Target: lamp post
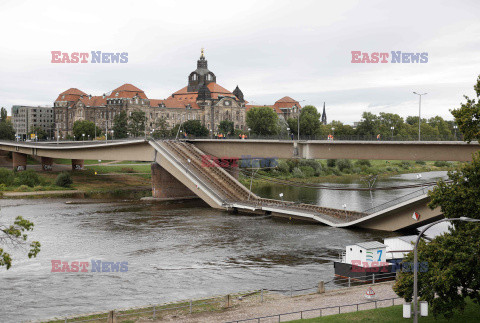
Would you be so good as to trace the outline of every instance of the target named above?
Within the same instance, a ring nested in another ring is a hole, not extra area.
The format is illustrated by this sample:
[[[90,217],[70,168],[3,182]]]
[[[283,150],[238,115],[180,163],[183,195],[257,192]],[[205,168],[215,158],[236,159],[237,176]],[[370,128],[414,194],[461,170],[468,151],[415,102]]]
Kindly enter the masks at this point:
[[[114,137],[114,130],[111,130],[112,136],[111,140],[112,139],[113,141]]]
[[[421,101],[422,95],[426,95],[428,93],[423,93],[421,94],[416,92],[412,92],[415,94],[419,96],[419,126],[418,137],[418,141],[421,141],[421,110]]]
[[[453,126],[455,132],[454,137],[455,137],[455,141],[457,141],[457,132],[458,126],[456,125]]]
[[[392,140],[393,142],[393,136],[394,128],[395,127],[391,126]]]
[[[333,127],[331,128],[332,132],[332,141],[334,138],[334,134],[335,128]]]
[[[431,227],[439,223],[449,221],[453,221],[476,222],[480,222],[480,219],[473,219],[466,217],[461,217],[459,218],[447,219],[447,218],[439,220],[428,225],[420,232],[416,240],[414,247],[414,288],[413,286],[414,292],[413,302],[414,304],[414,318],[413,322],[418,323],[418,266],[418,257],[417,250],[418,244],[422,235],[426,231]]]
[[[248,136],[250,139],[250,134],[251,128],[248,128]]]
[[[85,137],[85,133],[82,134],[83,143],[84,145]]]

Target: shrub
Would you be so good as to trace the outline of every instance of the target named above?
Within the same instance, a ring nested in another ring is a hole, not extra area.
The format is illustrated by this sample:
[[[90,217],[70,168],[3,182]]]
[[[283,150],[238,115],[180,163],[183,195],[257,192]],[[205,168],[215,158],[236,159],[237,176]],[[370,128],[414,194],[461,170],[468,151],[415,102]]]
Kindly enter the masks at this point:
[[[288,162],[287,163],[289,167],[289,172],[291,172],[295,169],[294,168],[298,167],[299,162],[298,159],[290,159],[286,161]]]
[[[426,165],[426,162],[421,160],[418,160],[414,162],[417,164],[420,165]]]
[[[122,167],[121,170],[121,172],[128,173],[136,173],[136,171],[131,167]]]
[[[0,184],[4,184],[6,186],[10,186],[13,184],[14,180],[14,172],[11,170],[4,168],[0,168]]]
[[[31,188],[29,186],[25,185],[21,185],[14,190],[16,191],[22,192],[25,191],[31,191]]]
[[[69,187],[73,182],[73,181],[70,174],[66,172],[61,172],[57,177],[54,184],[60,187]]]
[[[337,168],[342,172],[347,171],[345,170],[350,170],[352,168],[352,164],[350,160],[346,159],[342,159],[338,161],[337,162]]]
[[[370,160],[358,160],[355,162],[355,166],[359,166],[359,167],[363,166],[370,167],[372,166]]]
[[[409,169],[411,167],[411,163],[407,161],[401,161],[399,165],[401,168],[405,169]]]
[[[315,173],[315,169],[309,166],[301,166],[299,167],[301,171],[305,177],[313,177]]]
[[[434,164],[435,167],[445,167],[450,166],[450,163],[446,161],[435,161]]]
[[[357,174],[361,174],[362,172],[362,168],[358,167],[354,167],[352,170],[353,173]]]
[[[277,168],[281,173],[288,174],[290,172],[290,168],[287,162],[283,160],[281,160],[278,164]]]
[[[301,168],[296,167],[293,169],[292,176],[298,178],[303,178],[304,176],[303,172],[299,169]]]
[[[39,175],[34,171],[32,170],[24,170],[26,171],[17,172],[15,178],[14,183],[21,186],[25,185],[31,187],[38,186],[41,182]]]
[[[328,159],[327,162],[327,166],[330,167],[335,167],[336,165],[336,159]]]

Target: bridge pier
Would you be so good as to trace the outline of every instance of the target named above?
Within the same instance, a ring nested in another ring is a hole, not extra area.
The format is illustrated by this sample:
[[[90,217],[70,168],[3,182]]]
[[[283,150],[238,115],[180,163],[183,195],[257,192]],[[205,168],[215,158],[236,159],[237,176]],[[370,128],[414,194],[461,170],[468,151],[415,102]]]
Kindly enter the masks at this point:
[[[41,162],[42,170],[45,171],[52,171],[53,159],[54,158],[46,157],[41,157]]]
[[[84,160],[82,159],[73,159],[71,160],[72,164],[72,170],[83,170],[84,168]]]
[[[17,171],[21,171],[26,170],[27,162],[27,155],[22,153],[14,152],[12,152],[13,169]]]
[[[157,163],[151,163],[152,196],[153,198],[166,199],[179,199],[190,198],[195,197],[195,194],[187,187],[168,172],[161,166]]]

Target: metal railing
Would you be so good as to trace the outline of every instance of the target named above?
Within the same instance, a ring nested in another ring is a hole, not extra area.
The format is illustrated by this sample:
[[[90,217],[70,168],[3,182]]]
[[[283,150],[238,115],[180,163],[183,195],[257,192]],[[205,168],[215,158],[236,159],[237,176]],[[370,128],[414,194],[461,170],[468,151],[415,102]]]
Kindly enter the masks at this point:
[[[288,320],[302,319],[311,318],[321,317],[326,315],[342,314],[341,308],[355,308],[357,313],[360,309],[360,305],[371,304],[375,305],[375,309],[379,308],[378,303],[383,302],[388,303],[388,306],[379,306],[384,307],[395,306],[395,301],[404,299],[396,297],[394,298],[390,298],[375,300],[367,301],[359,303],[324,307],[284,313],[264,316],[246,319],[230,321],[226,323],[254,322],[260,322],[267,319],[278,319],[278,322],[281,322],[282,317],[289,316]],[[334,309],[339,311],[334,313],[324,313],[328,310],[332,310]],[[314,313],[309,317],[304,316],[306,313]],[[315,315],[317,311],[319,315]]]
[[[427,194],[431,189],[432,191],[433,187],[427,187],[425,186],[420,189],[415,191],[399,197],[393,200],[387,202],[368,209],[367,209],[361,212],[364,213],[368,215],[376,213],[402,203],[421,196]]]

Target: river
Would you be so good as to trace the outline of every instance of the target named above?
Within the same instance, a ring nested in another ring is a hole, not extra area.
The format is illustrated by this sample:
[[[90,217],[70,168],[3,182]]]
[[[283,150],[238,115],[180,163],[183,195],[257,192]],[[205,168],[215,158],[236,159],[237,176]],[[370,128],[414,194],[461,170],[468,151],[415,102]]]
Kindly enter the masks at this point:
[[[17,249],[11,270],[0,269],[0,310],[2,322],[14,322],[63,316],[115,309],[264,288],[269,289],[297,289],[317,286],[319,280],[330,281],[333,277],[333,263],[346,245],[362,241],[379,240],[400,234],[394,233],[353,229],[340,229],[319,225],[288,221],[265,216],[234,215],[204,206],[195,201],[186,203],[152,204],[136,201],[89,201],[79,204],[67,204],[65,199],[43,199],[27,200],[0,200],[0,223],[10,223],[18,214],[35,222],[35,228],[30,237],[41,242],[43,248],[37,258],[29,259]],[[346,203],[348,209],[361,210],[371,207],[370,192],[317,190],[268,185],[256,188],[255,192],[263,197],[278,198],[278,194],[284,193],[284,199],[315,203],[323,206],[340,208]],[[89,262],[93,260],[128,262],[128,272],[90,272],[52,272],[52,260]],[[417,182],[415,174],[404,174],[379,181],[378,186],[387,186]],[[372,195],[376,204],[385,202],[416,189],[398,191],[377,191]],[[445,176],[445,172],[423,173],[422,180],[427,181]],[[352,181],[340,185],[361,186],[360,182]]]

